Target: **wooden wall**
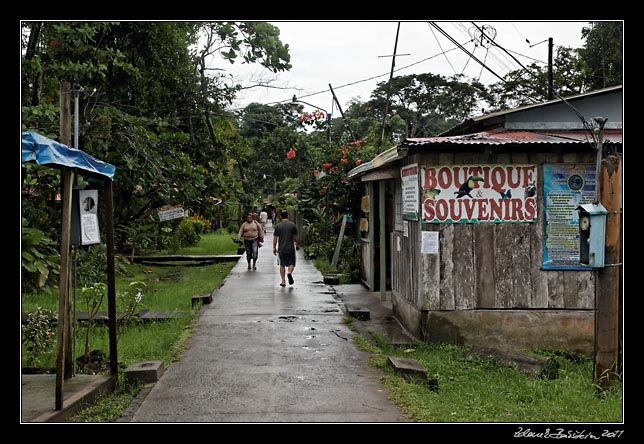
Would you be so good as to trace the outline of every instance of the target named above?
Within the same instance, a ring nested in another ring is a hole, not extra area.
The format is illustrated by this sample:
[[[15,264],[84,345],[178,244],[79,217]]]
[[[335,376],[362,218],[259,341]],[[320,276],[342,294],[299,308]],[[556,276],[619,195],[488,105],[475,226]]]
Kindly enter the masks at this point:
[[[541,270],[544,241],[543,163],[595,163],[594,152],[567,153],[556,152],[486,153],[434,153],[411,156],[405,164],[417,163],[421,166],[433,165],[484,164],[536,164],[538,168],[538,222],[532,223],[425,224],[409,221],[409,238],[397,231],[392,233],[392,290],[419,309],[438,310],[497,309],[592,309],[594,304],[594,285],[592,271],[571,271]],[[439,255],[424,255],[420,253],[421,231],[439,231]],[[397,251],[397,238],[400,238],[401,250]]]

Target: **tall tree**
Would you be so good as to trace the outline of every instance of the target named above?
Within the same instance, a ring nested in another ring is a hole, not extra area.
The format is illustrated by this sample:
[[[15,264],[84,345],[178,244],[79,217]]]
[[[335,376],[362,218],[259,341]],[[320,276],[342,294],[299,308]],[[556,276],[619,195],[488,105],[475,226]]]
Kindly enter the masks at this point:
[[[582,28],[582,37],[585,41],[583,47],[579,49],[579,56],[584,65],[584,71],[586,82],[591,90],[622,84],[623,66],[623,23],[619,21],[605,21],[603,22],[590,22],[590,26]]]
[[[476,109],[479,102],[487,97],[487,92],[485,86],[475,81],[464,81],[463,76],[455,76],[448,78],[430,73],[396,77],[392,79],[390,108],[392,116],[396,115],[404,122],[404,126],[398,134],[389,131],[390,135],[399,140],[406,137],[426,137],[435,135],[459,122],[468,116]],[[374,113],[382,115],[387,87],[386,82],[381,82],[372,93],[372,99],[367,103]],[[395,123],[397,119],[389,121]]]
[[[622,83],[623,61],[623,22],[590,22],[590,26],[582,28],[582,37],[585,41],[583,47],[575,49],[567,47],[558,47],[553,62],[553,89],[562,97],[578,94]],[[506,109],[547,100],[547,67],[533,63],[524,69],[515,70],[506,75],[503,82],[494,83],[490,88],[491,95],[490,105],[493,110]]]
[[[244,146],[234,116],[223,111],[238,88],[209,71],[211,61],[204,58],[202,34],[215,31],[220,50],[212,53],[213,60],[223,59],[234,63],[238,53],[244,62],[261,64],[271,71],[288,69],[288,47],[279,41],[277,28],[259,23],[133,22],[110,23],[95,22],[45,22],[41,23],[24,23],[23,80],[23,96],[32,98],[31,103],[24,102],[22,117],[23,129],[36,130],[55,139],[58,129],[58,83],[63,79],[72,81],[81,91],[81,149],[116,166],[115,187],[115,221],[118,226],[133,228],[147,221],[153,221],[154,207],[170,203],[179,203],[196,212],[208,211],[209,196],[232,196],[239,191],[239,176],[234,174],[233,153]]]
[[[503,82],[498,82],[490,86],[488,101],[492,110],[507,109],[548,100],[548,78],[547,67],[533,63],[524,68],[507,73]],[[583,73],[583,64],[577,54],[577,50],[566,47],[557,47],[553,63],[553,88],[555,92],[563,97],[583,93],[587,88],[586,79]]]

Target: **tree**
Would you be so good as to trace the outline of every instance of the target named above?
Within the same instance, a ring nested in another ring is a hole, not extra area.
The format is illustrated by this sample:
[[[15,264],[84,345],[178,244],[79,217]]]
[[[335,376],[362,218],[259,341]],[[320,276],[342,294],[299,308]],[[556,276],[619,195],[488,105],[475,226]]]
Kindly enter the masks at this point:
[[[582,29],[582,37],[585,41],[583,47],[579,49],[579,56],[584,66],[584,73],[589,89],[592,90],[622,84],[623,62],[623,23],[619,21],[607,21],[605,22],[590,22],[589,26]]]
[[[390,102],[389,110],[392,116],[397,115],[405,124],[404,128],[397,134],[389,129],[389,135],[398,141],[408,137],[427,137],[435,135],[458,123],[471,114],[476,108],[479,102],[487,97],[487,92],[485,86],[475,81],[463,81],[463,76],[453,76],[449,78],[430,73],[396,77],[392,78]],[[381,121],[388,86],[386,82],[380,82],[377,87],[372,93],[372,98],[368,103],[369,107]],[[396,121],[390,119],[390,124]]]
[[[508,73],[504,78],[505,82],[497,82],[489,87],[490,94],[488,101],[492,110],[508,109],[548,100],[548,78],[547,67],[532,63],[524,69],[515,70]],[[553,90],[562,97],[583,93],[587,88],[586,80],[583,72],[583,64],[577,54],[577,50],[567,47],[558,47],[553,58]]]
[[[553,86],[556,93],[563,97],[579,94],[597,89],[621,84],[623,67],[623,26],[621,22],[590,22],[590,26],[582,28],[582,37],[585,41],[582,48],[557,47],[553,63]],[[532,63],[524,69],[515,70],[506,75],[503,82],[496,83],[490,86],[491,97],[489,102],[492,110],[507,109],[532,103],[542,102],[548,100],[547,81],[547,67]]]
[[[156,22],[70,22],[28,22],[23,24],[22,121],[23,130],[34,130],[56,139],[58,131],[58,83],[65,78],[81,89],[80,148],[96,157],[116,166],[114,193],[115,223],[125,235],[137,227],[155,223],[155,207],[171,203],[183,205],[185,209],[205,215],[212,207],[212,197],[232,197],[240,191],[241,176],[235,174],[235,160],[246,145],[237,128],[236,116],[223,111],[239,88],[210,71],[211,63],[219,57],[232,63],[238,58],[247,63],[258,63],[274,72],[289,68],[288,45],[281,44],[278,28],[260,22],[238,23]],[[43,186],[55,191],[55,175],[47,176],[36,174],[34,169],[24,168],[34,204],[41,203]],[[212,46],[204,49],[201,36],[210,33]],[[49,221],[42,221],[46,227],[56,226],[56,215],[51,213]],[[127,240],[117,234],[117,247]],[[25,213],[43,215],[25,207]],[[53,180],[52,185],[42,182],[43,178]]]

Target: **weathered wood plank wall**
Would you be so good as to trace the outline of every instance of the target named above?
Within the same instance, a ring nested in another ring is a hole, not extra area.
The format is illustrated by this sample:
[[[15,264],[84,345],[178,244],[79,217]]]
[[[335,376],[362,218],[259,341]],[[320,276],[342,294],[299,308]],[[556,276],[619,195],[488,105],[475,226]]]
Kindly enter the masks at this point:
[[[495,153],[483,152],[478,153],[435,153],[411,156],[407,163],[418,163],[421,167],[426,165],[487,164],[536,164],[538,169],[538,223],[463,224],[425,224],[409,221],[409,237],[403,237],[401,233],[393,233],[401,238],[401,251],[392,251],[393,269],[392,289],[420,309],[438,310],[491,309],[593,309],[594,285],[591,271],[572,271],[540,270],[543,258],[544,226],[543,163],[594,163],[594,152],[575,153],[549,152]],[[420,254],[422,231],[439,231],[439,256]]]

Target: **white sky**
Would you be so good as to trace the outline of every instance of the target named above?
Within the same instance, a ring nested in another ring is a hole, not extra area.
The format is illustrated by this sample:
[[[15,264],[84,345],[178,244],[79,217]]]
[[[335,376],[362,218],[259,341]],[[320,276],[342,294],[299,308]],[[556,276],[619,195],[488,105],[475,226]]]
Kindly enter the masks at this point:
[[[218,61],[217,66],[229,72],[238,84],[249,85],[253,77],[274,78],[273,85],[282,89],[260,87],[242,91],[231,108],[242,108],[251,102],[268,103],[291,100],[292,95],[339,116],[336,106],[332,108],[332,96],[328,85],[331,84],[344,110],[352,99],[367,101],[377,83],[388,80],[392,61],[392,57],[379,57],[393,54],[397,25],[395,21],[366,22],[300,22],[270,22],[280,29],[280,40],[289,45],[292,68],[289,72],[273,74],[260,66]],[[394,76],[428,72],[449,76],[456,72],[490,85],[500,80],[458,48],[427,22],[403,21],[400,28]],[[492,22],[474,21],[478,26],[491,25],[496,29],[496,42],[509,51],[526,67],[534,61],[516,53],[547,63],[548,47],[547,39],[552,36],[554,46],[582,47],[581,29],[588,25],[588,21],[570,22],[553,21],[547,22]],[[502,77],[508,72],[519,68],[518,64],[498,48],[475,47],[467,31],[473,28],[471,21],[455,22],[443,21],[436,24]],[[373,80],[358,82],[376,76]],[[526,39],[535,46],[531,48]],[[343,85],[360,82],[350,86]]]

